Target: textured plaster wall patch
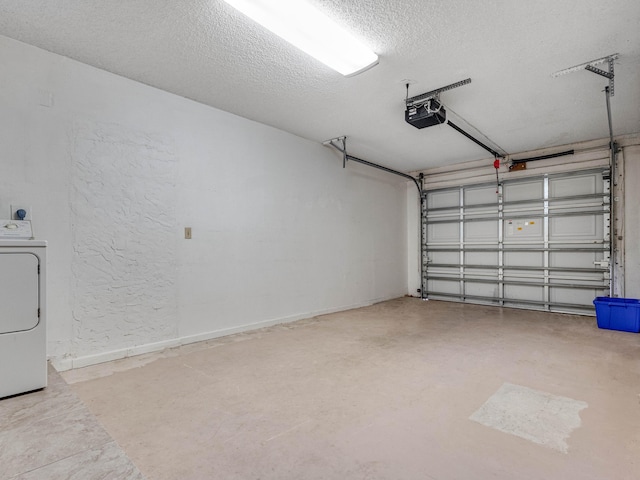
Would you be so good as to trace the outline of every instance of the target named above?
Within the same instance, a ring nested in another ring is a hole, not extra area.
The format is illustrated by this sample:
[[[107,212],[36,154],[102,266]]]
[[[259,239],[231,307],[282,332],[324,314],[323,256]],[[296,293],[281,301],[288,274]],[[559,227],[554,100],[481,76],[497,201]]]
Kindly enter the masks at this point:
[[[573,399],[531,389],[526,387],[505,383],[469,419],[505,433],[511,434],[564,453],[568,452],[568,446],[566,442],[573,430],[582,425],[579,413],[582,409],[587,408],[587,403]]]
[[[177,333],[177,317],[176,276],[177,268],[176,179],[178,171],[178,157],[173,151],[171,139],[112,124],[96,123],[79,126],[73,133],[71,212],[73,239],[73,312],[76,353],[80,355],[120,349],[174,338]]]

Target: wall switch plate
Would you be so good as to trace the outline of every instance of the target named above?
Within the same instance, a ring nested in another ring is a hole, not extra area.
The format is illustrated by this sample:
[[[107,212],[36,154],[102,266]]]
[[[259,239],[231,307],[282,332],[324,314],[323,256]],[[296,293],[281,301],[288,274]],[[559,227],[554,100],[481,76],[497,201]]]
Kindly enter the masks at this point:
[[[185,227],[185,235],[184,233],[185,239],[191,239],[192,237],[192,231],[191,227]]]
[[[26,211],[26,215],[24,219],[25,220],[32,220],[32,209],[30,206],[26,206],[23,204],[13,204],[9,207],[11,208],[10,215],[10,219],[15,220],[20,220],[16,213],[18,210],[22,209]]]

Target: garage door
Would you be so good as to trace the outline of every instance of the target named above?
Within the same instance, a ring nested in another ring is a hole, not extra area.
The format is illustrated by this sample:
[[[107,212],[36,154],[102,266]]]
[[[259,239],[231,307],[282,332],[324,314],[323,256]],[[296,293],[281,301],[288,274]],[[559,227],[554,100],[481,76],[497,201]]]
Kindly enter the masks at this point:
[[[425,192],[423,198],[423,268],[423,291],[426,297],[562,312],[593,313],[593,298],[610,293],[609,260],[610,256],[609,217],[609,183],[608,170],[595,170],[527,178],[490,184],[472,185]]]

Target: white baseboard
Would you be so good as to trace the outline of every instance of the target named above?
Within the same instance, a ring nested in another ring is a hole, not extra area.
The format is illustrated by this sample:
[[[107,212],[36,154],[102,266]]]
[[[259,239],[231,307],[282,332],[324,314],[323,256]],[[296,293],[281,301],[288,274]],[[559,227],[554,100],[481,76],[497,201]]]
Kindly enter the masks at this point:
[[[387,298],[377,299],[367,302],[309,312],[232,327],[193,335],[189,335],[157,342],[145,344],[89,355],[74,357],[66,355],[58,357],[51,357],[49,362],[59,371],[65,371],[143,354],[161,351],[165,349],[194,343],[271,326],[338,312],[369,306],[381,302],[399,297],[395,295]]]

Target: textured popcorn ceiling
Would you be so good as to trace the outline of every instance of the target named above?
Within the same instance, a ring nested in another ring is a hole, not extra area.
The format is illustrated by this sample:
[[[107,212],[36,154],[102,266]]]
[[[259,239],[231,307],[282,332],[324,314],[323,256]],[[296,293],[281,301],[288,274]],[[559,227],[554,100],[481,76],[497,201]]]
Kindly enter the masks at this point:
[[[156,87],[318,141],[348,134],[350,153],[406,171],[488,157],[487,153],[445,125],[418,130],[404,123],[405,79],[410,79],[412,96],[471,76],[472,84],[442,94],[444,103],[510,153],[608,136],[603,77],[583,71],[552,79],[552,72],[613,53],[621,53],[616,63],[616,90],[612,101],[614,134],[640,132],[640,3],[636,0],[489,0],[472,2],[467,0],[313,0],[316,5],[364,40],[380,57],[380,65],[358,76],[346,79],[251,22],[221,0],[137,0],[110,2],[99,0],[1,0],[0,5],[0,30],[1,34]]]

